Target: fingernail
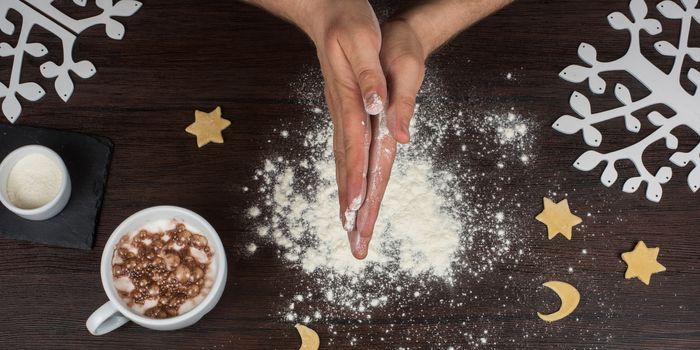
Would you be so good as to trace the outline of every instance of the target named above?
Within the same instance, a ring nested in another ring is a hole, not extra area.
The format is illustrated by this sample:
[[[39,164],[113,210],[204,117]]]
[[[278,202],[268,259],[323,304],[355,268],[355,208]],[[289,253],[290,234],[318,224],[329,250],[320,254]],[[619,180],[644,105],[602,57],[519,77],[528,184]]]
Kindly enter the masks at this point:
[[[351,230],[353,231],[348,232],[348,238],[351,250],[355,253],[355,247],[358,245],[360,238],[359,232],[355,230]]]
[[[345,231],[350,232],[354,230],[356,221],[356,217],[357,211],[350,208],[348,208],[345,212],[345,220],[344,227]]]
[[[405,120],[401,121],[401,126],[402,130],[408,137],[410,140],[410,125],[408,120]]]
[[[363,259],[367,256],[370,239],[369,238],[361,237],[359,231],[355,230],[351,232],[348,232],[348,237],[350,245],[351,251],[354,257],[358,259]]]
[[[366,211],[362,211],[361,213],[360,211],[356,218],[356,226],[358,230],[361,230],[364,226],[366,222],[367,216]]]
[[[354,253],[355,251],[355,256],[362,259],[366,257],[368,253],[368,249],[370,241],[370,238],[360,237],[356,244],[353,248]]]
[[[356,247],[359,249],[357,250],[365,253],[368,251],[368,247],[371,239],[367,237],[360,237],[359,241]]]
[[[380,113],[384,108],[383,103],[380,96],[376,92],[372,92],[366,97],[364,101],[366,114],[367,113],[371,115],[376,115]]]
[[[363,200],[362,195],[358,195],[353,199],[351,203],[349,203],[349,210],[356,211],[358,211],[360,208],[362,204]]]

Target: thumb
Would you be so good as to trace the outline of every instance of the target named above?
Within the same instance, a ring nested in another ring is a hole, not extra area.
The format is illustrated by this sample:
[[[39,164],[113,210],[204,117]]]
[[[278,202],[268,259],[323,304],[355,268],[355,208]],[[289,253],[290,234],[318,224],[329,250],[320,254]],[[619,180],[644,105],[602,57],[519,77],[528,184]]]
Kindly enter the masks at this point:
[[[370,242],[372,238],[375,224],[377,220],[381,206],[382,200],[388,185],[392,168],[396,154],[396,141],[389,135],[381,130],[386,127],[383,123],[384,113],[380,113],[380,115],[371,118],[373,139],[371,144],[369,164],[369,172],[367,182],[367,196],[357,215],[357,220],[355,229],[349,236],[352,252],[357,259],[363,259],[367,256]]]
[[[376,115],[384,109],[384,104],[387,99],[387,92],[386,81],[379,58],[379,52],[381,43],[379,38],[370,31],[365,34],[358,32],[349,40],[345,43],[341,42],[341,46],[345,55],[349,62],[358,85],[360,89],[366,113],[372,115]]]
[[[410,141],[410,135],[409,126],[414,113],[416,97],[424,78],[425,69],[422,61],[415,59],[410,56],[405,56],[393,62],[392,66],[389,70],[390,102],[387,112],[387,125],[390,132],[397,142],[406,144]]]

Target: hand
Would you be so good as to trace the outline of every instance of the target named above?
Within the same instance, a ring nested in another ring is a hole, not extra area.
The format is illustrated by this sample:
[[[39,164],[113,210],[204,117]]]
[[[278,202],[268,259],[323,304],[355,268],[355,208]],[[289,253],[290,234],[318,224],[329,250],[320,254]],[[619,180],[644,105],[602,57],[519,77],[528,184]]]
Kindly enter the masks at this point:
[[[365,258],[396,153],[396,141],[406,143],[410,140],[409,127],[415,104],[415,97],[424,77],[424,62],[428,54],[458,32],[513,0],[473,0],[462,2],[450,0],[432,0],[414,7],[384,25],[380,32],[377,18],[367,0],[304,0],[290,1],[268,0],[247,0],[295,23],[310,36],[316,45],[319,60],[326,84],[324,91],[333,121],[334,131],[333,139],[339,195],[341,221],[348,234],[353,255],[359,259]],[[388,97],[385,73],[391,90]]]
[[[372,145],[373,124],[370,120],[369,114],[375,115],[384,109],[382,102],[387,100],[386,82],[379,58],[381,46],[381,32],[375,13],[367,0],[285,0],[248,0],[294,23],[304,30],[315,43],[318,57],[325,82],[324,94],[332,117],[334,131],[333,140],[341,222],[348,235],[353,256],[364,259],[367,252],[367,242],[361,242],[358,232],[355,228],[357,214],[368,195],[368,170]]]
[[[425,62],[427,55],[419,37],[410,24],[402,19],[398,18],[385,23],[382,27],[383,44],[380,56],[382,66],[386,75],[389,92],[389,103],[387,111],[387,126],[393,137],[400,143],[408,143],[410,139],[410,122],[414,113],[416,96],[422,84],[425,74]]]
[[[322,1],[319,8],[314,11],[313,23],[307,32],[316,44],[317,52],[325,82],[325,96],[332,116],[334,131],[333,138],[341,222],[348,234],[353,255],[360,259],[366,257],[366,244],[360,241],[358,232],[355,230],[356,214],[361,207],[370,191],[367,184],[372,142],[372,124],[368,114],[377,114],[383,109],[382,101],[386,101],[386,83],[379,59],[381,36],[378,21],[369,3],[364,0],[345,0],[343,1]]]
[[[423,81],[425,69],[424,63],[425,55],[421,44],[412,28],[404,20],[394,20],[383,24],[382,29],[383,41],[380,56],[382,66],[387,78],[389,98],[386,113],[371,117],[372,127],[372,141],[370,147],[370,151],[367,196],[364,203],[358,212],[356,230],[358,243],[353,248],[353,254],[358,258],[366,257],[368,249],[386,188],[388,184],[393,164],[396,154],[396,141],[407,143],[409,139],[409,124],[414,112],[416,95]]]

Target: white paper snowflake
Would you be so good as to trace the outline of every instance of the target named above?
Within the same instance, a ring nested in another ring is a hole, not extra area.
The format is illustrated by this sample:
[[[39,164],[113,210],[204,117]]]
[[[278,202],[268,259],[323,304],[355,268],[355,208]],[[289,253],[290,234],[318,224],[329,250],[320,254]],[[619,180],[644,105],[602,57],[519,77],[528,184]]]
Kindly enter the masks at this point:
[[[20,82],[25,53],[34,57],[44,57],[49,51],[43,44],[27,42],[33,26],[40,26],[60,39],[62,43],[62,61],[58,63],[48,61],[40,65],[40,72],[46,78],[51,79],[55,78],[54,87],[61,100],[68,101],[75,89],[70,72],[85,80],[96,74],[96,68],[89,60],[75,62],[73,58],[73,47],[79,33],[93,26],[104,25],[107,36],[118,41],[124,36],[125,27],[113,18],[131,16],[141,8],[142,3],[132,0],[121,0],[115,3],[111,0],[95,0],[95,5],[103,11],[99,15],[82,19],[75,19],[55,8],[52,4],[55,0],[0,0],[0,31],[10,37],[17,29],[7,18],[9,10],[17,11],[23,17],[16,46],[12,47],[9,43],[0,41],[0,57],[14,56],[9,84],[0,83],[0,99],[4,98],[2,105],[3,114],[13,124],[20,116],[22,108],[17,95],[29,101],[37,101],[45,95],[44,89],[35,82]],[[88,0],[72,0],[77,6],[86,6]]]
[[[617,30],[627,30],[630,34],[630,45],[628,51],[621,58],[607,62],[598,61],[596,49],[591,44],[583,43],[578,47],[578,55],[588,66],[570,65],[558,74],[567,81],[581,83],[587,79],[590,90],[595,94],[603,94],[606,89],[606,82],[598,74],[613,71],[627,71],[651,92],[646,96],[634,101],[627,87],[619,83],[614,86],[614,93],[622,106],[592,114],[589,99],[580,92],[574,92],[570,99],[570,106],[578,116],[564,115],[553,124],[553,129],[566,134],[574,134],[581,131],[586,144],[597,148],[604,138],[595,125],[614,118],[623,118],[628,132],[636,133],[641,129],[641,121],[631,114],[650,105],[663,104],[674,111],[674,115],[666,117],[657,111],[653,111],[647,115],[649,122],[657,127],[651,134],[632,145],[607,153],[590,150],[582,154],[574,163],[574,167],[583,171],[590,171],[603,162],[608,163],[601,177],[601,182],[608,187],[617,181],[618,174],[614,164],[619,160],[628,160],[632,162],[639,176],[630,178],[623,184],[623,191],[631,193],[639,189],[644,181],[647,185],[646,198],[657,203],[662,197],[662,186],[672,178],[672,168],[663,165],[654,174],[643,164],[642,157],[647,147],[663,139],[668,149],[675,150],[678,145],[678,138],[671,133],[679,126],[687,126],[700,136],[700,72],[692,67],[688,70],[687,77],[697,88],[691,94],[681,86],[682,67],[686,56],[700,63],[700,48],[688,46],[691,25],[695,22],[700,23],[700,9],[696,9],[697,0],[681,0],[682,6],[671,0],[662,1],[656,6],[660,14],[666,18],[681,21],[680,38],[677,45],[664,41],[655,42],[654,47],[661,55],[674,57],[674,65],[669,73],[664,72],[641,53],[640,36],[642,31],[653,36],[662,32],[662,25],[657,19],[647,18],[648,10],[645,0],[631,0],[630,5],[631,19],[619,12],[612,13],[607,18],[611,27]],[[693,193],[700,188],[700,143],[689,152],[675,152],[669,159],[674,164],[682,168],[692,162],[695,166],[686,181]]]

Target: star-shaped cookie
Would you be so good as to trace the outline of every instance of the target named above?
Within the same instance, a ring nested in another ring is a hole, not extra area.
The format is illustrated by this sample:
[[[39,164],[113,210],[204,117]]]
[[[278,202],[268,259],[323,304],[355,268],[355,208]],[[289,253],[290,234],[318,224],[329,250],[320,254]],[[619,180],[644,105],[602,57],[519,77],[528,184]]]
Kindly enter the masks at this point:
[[[639,241],[633,251],[624,253],[621,256],[622,258],[628,266],[625,275],[625,279],[637,278],[648,286],[652,274],[665,271],[667,269],[657,261],[659,251],[658,247],[649,249],[643,241]]]
[[[544,197],[544,210],[535,218],[539,221],[545,224],[548,229],[548,237],[550,240],[560,233],[565,237],[570,240],[572,236],[572,227],[581,223],[582,222],[581,218],[572,214],[569,208],[567,198],[558,203],[554,203],[551,199]]]
[[[217,106],[213,111],[208,113],[197,110],[195,112],[195,122],[186,128],[186,132],[195,135],[197,138],[197,144],[200,148],[211,142],[218,143],[223,143],[224,141],[221,131],[227,128],[231,124],[229,120],[222,118],[221,113],[221,108]]]

